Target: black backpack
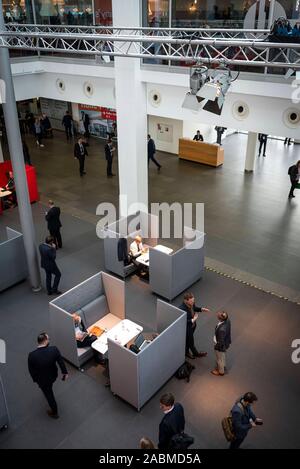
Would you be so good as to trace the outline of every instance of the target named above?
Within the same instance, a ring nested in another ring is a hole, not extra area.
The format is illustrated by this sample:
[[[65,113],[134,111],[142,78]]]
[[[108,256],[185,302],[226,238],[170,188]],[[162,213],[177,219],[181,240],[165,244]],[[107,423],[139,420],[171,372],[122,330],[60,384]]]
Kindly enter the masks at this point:
[[[171,449],[178,450],[184,450],[194,443],[194,438],[183,432],[179,433],[172,436],[170,444]]]
[[[190,376],[195,367],[188,362],[186,361],[177,371],[175,374],[176,378],[179,379],[185,379],[188,383],[190,380]]]

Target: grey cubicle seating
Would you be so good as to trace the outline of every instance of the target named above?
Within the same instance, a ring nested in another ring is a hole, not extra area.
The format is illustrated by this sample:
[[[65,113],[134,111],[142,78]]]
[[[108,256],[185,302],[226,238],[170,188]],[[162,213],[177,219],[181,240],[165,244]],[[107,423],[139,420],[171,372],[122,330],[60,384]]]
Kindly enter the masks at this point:
[[[150,281],[151,290],[155,293],[169,300],[173,299],[202,277],[204,270],[204,233],[194,230],[185,227],[185,234],[189,233],[190,239],[193,241],[188,241],[184,238],[183,242],[184,244],[182,248],[169,254],[150,248],[150,259],[149,263]]]
[[[1,266],[2,266],[0,274],[0,291],[5,289],[27,278],[28,272],[26,260],[22,233],[20,233],[8,227],[6,229],[6,237],[8,238],[0,243],[0,252]]]
[[[180,366],[184,363],[185,359],[186,325],[186,313],[175,307],[158,299],[156,308],[157,310],[157,331],[159,335],[147,346],[137,354],[109,339],[108,340],[108,351],[111,391],[132,405],[138,410],[171,378]]]
[[[91,347],[83,348],[78,348],[76,342],[73,318],[71,314],[75,312],[81,315],[87,328],[105,316],[110,313],[122,319],[125,317],[125,303],[124,282],[104,272],[100,272],[81,283],[49,303],[51,332],[52,343],[56,345],[65,359],[79,368],[92,357],[93,353]]]
[[[125,238],[127,242],[128,252],[129,252],[131,242],[133,241],[136,235],[141,235],[145,244],[152,246],[157,245],[158,231],[158,219],[156,216],[142,212],[137,212],[136,214],[125,217],[107,226],[104,231],[106,236],[104,239],[104,248],[105,266],[107,270],[116,274],[124,278],[136,271],[136,266],[132,264],[125,266],[123,262],[118,260],[118,243],[121,238]]]
[[[5,428],[8,426],[9,422],[9,417],[7,404],[5,394],[4,388],[1,376],[0,374],[0,429]]]

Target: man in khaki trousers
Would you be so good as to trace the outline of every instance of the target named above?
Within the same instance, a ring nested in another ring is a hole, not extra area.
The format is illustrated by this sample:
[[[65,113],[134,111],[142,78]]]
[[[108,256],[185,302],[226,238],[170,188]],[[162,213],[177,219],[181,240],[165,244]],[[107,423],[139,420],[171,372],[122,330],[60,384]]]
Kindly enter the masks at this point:
[[[226,362],[226,353],[231,344],[231,324],[227,312],[223,311],[217,312],[218,323],[215,328],[214,345],[215,352],[216,358],[216,368],[210,372],[216,376],[224,376],[225,372]]]

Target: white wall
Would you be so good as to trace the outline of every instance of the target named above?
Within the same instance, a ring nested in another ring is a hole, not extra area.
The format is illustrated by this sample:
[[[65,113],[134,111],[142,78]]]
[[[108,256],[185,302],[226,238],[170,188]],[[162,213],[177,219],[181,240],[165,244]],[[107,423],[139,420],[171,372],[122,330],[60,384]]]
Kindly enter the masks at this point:
[[[188,90],[189,75],[184,73],[171,73],[142,69],[138,78],[147,85],[147,115],[156,117],[193,123],[198,127],[202,122],[206,127],[209,140],[211,136],[210,126],[220,125],[228,128],[269,134],[300,139],[300,123],[294,128],[289,127],[284,120],[284,112],[289,109],[295,109],[300,112],[300,103],[292,103],[292,93],[293,89],[290,83],[286,81],[278,82],[270,82],[256,76],[251,79],[239,79],[233,83],[227,95],[222,115],[218,116],[204,111],[196,112],[185,110],[181,107],[185,94]],[[110,67],[48,61],[33,61],[33,62],[12,64],[17,101],[38,96],[84,104],[101,105],[105,107],[115,108],[114,83],[114,68]],[[249,113],[241,120],[234,115],[233,107],[242,101],[249,107]],[[161,98],[160,103],[153,105],[150,94],[153,90],[160,93]],[[84,89],[84,82],[92,85],[94,92],[91,97],[86,96]],[[66,85],[63,92],[59,90],[56,84],[58,79],[62,79]],[[162,144],[166,151],[176,152],[175,141],[173,146]],[[185,124],[185,131],[189,133],[188,127],[192,124]],[[130,108],[127,113],[130,117]],[[182,131],[176,130],[179,135]],[[196,130],[194,126],[190,128]]]
[[[156,146],[157,150],[164,151],[169,153],[178,154],[179,148],[179,138],[182,138],[183,134],[183,121],[168,118],[153,116],[150,115],[148,118],[148,131],[151,136],[155,141]],[[172,132],[173,138],[171,143],[166,142],[159,140],[159,134],[157,131],[157,127],[158,123],[166,125],[172,128]]]

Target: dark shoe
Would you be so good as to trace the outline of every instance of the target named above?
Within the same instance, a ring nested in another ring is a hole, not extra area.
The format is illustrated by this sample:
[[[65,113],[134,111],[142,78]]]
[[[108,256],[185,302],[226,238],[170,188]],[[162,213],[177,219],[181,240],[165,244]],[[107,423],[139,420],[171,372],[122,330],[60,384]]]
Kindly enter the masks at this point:
[[[52,294],[59,295],[63,294],[62,293],[61,291],[57,290],[55,291],[53,291]]]
[[[160,171],[162,166],[159,166],[158,169],[158,173]]]
[[[110,387],[110,381],[109,380],[105,383],[105,387]]]
[[[207,352],[205,352],[201,351],[202,352],[198,352],[196,355],[195,353],[195,357],[206,357],[207,356]]]
[[[289,198],[290,199],[291,198],[295,198],[295,196],[293,195],[289,195],[288,199]]]
[[[191,359],[195,359],[195,356],[189,353],[188,354],[187,352],[186,357]]]
[[[60,416],[56,413],[55,415],[55,412],[54,414],[52,410],[48,410],[47,412],[48,416],[54,419],[58,419],[59,417]]]
[[[51,291],[49,292],[48,290],[48,295],[50,296],[54,293]]]
[[[265,153],[263,156],[264,157],[266,157]]]

